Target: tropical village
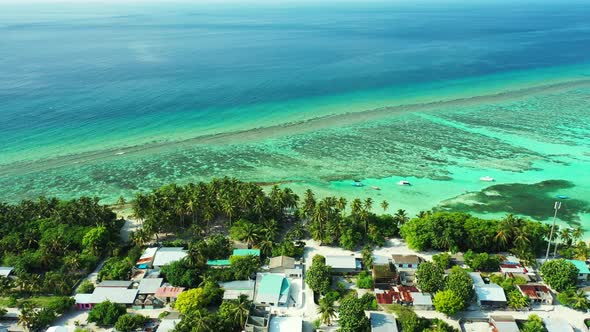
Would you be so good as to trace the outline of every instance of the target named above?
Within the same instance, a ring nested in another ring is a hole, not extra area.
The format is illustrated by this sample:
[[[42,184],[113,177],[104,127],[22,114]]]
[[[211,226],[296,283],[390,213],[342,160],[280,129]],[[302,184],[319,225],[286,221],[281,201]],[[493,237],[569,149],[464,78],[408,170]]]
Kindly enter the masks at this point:
[[[121,198],[116,207],[102,205],[98,198],[84,197],[67,201],[43,197],[14,204],[0,203],[0,331],[154,331],[163,332],[246,331],[250,332],[307,331],[401,331],[546,332],[590,330],[590,271],[587,259],[589,250],[581,228],[553,228],[546,224],[511,215],[498,219],[482,219],[463,212],[425,211],[413,216],[392,208],[394,202],[316,196],[310,189],[301,198],[287,187],[267,188],[225,177],[206,183],[164,186],[150,192],[138,193],[130,203]]]

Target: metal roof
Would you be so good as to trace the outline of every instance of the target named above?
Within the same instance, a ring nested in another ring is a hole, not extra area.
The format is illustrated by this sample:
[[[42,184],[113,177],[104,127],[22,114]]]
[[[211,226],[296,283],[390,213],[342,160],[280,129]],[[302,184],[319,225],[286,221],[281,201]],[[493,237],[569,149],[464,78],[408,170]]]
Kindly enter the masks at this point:
[[[235,280],[237,281],[221,282],[219,284],[220,287],[226,290],[253,290],[255,286],[255,281],[253,280]]]
[[[398,330],[395,317],[391,315],[380,313],[372,312],[370,313],[371,329],[372,332],[398,332]]]
[[[160,324],[156,330],[156,332],[169,332],[174,330],[176,326],[180,321],[180,319],[163,319],[160,323]]]
[[[413,305],[423,305],[432,306],[433,304],[431,294],[427,293],[414,292],[410,292],[410,294],[413,300]]]
[[[274,257],[270,258],[269,267],[269,268],[273,269],[274,268],[286,268],[290,269],[294,268],[295,264],[295,259],[291,257],[285,256],[276,256],[278,257]]]
[[[484,301],[495,302],[506,302],[507,300],[504,291],[500,286],[496,284],[491,283],[486,285],[476,285],[475,290],[477,297],[480,302]]]
[[[139,259],[136,264],[137,265],[145,264],[150,263],[152,262],[156,253],[158,249],[157,247],[153,247],[149,248],[146,248],[144,252]]]
[[[134,301],[138,293],[138,289],[129,289],[117,288],[103,287],[99,287],[94,290],[90,303],[100,303],[108,300],[109,301],[114,303],[123,304],[132,304]]]
[[[260,250],[258,249],[234,249],[232,255],[235,256],[246,256],[250,255],[255,256],[260,256]]]
[[[517,324],[512,316],[508,316],[500,315],[497,316],[493,315],[495,316],[490,316],[490,319],[497,330],[497,332],[518,332],[520,331]]]
[[[155,294],[158,289],[159,289],[163,282],[163,278],[145,278],[147,279],[142,279],[139,283],[138,293],[141,294]]]
[[[206,264],[210,266],[227,266],[231,265],[230,260],[228,259],[224,259],[220,260],[208,260]]]
[[[335,269],[350,269],[354,270],[357,268],[356,259],[354,256],[325,256],[326,265],[328,265]]]
[[[485,283],[479,272],[469,272],[469,276],[470,276],[472,280],[474,285],[485,285]]]
[[[181,287],[161,287],[156,291],[155,296],[161,298],[165,298],[169,297],[174,298],[178,297],[179,294],[183,292],[185,288]]]
[[[257,291],[256,296],[256,302],[261,303],[274,303],[275,305],[281,303],[286,303],[288,298],[290,287],[290,281],[281,274],[264,274],[259,282]]]
[[[105,280],[98,284],[96,287],[109,288],[128,288],[132,285],[132,281],[118,280]]]
[[[586,262],[578,260],[566,260],[569,262],[575,265],[577,269],[578,269],[580,274],[590,274],[590,270],[587,265]]]
[[[188,255],[186,251],[181,247],[162,247],[157,250],[153,263],[154,266],[164,266],[173,263],[182,259]]]

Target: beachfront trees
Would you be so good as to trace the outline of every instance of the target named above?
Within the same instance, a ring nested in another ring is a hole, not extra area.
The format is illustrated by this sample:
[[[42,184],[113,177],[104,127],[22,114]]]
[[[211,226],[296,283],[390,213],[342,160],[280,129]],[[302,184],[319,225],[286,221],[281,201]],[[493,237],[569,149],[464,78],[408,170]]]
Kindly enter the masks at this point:
[[[389,203],[385,200],[383,200],[380,204],[381,208],[382,208],[384,213],[388,210],[389,206]]]
[[[558,259],[546,262],[541,266],[540,271],[544,281],[554,289],[559,292],[563,291],[575,286],[577,282],[577,277],[579,272],[575,265],[563,259]]]
[[[88,322],[93,322],[100,326],[110,326],[115,324],[119,318],[127,312],[124,306],[110,302],[111,301],[105,301],[95,305],[90,311],[87,318]]]
[[[436,264],[431,262],[426,261],[420,264],[416,273],[417,285],[419,289],[423,292],[434,293],[440,290],[444,287],[444,270]]]
[[[433,301],[436,310],[440,312],[450,316],[455,314],[464,308],[464,303],[462,299],[453,291],[449,290],[440,291],[435,294]]]

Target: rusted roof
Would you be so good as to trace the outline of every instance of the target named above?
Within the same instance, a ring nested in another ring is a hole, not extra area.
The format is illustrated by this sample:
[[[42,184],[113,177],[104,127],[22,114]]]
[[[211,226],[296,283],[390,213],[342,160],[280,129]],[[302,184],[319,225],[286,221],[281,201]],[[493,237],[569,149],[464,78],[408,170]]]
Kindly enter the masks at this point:
[[[156,297],[165,298],[169,297],[174,298],[176,297],[186,289],[182,287],[159,287],[155,294]]]

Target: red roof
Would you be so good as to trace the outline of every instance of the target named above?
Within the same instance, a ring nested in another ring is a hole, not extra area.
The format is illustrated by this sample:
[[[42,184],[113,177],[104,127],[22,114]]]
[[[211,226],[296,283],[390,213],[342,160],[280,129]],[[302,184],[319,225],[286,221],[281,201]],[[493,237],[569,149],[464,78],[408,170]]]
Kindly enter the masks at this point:
[[[549,288],[544,285],[516,285],[516,286],[521,292],[522,293],[532,299],[540,299],[540,297],[537,293],[545,293],[549,294],[551,293],[549,289]]]
[[[169,297],[174,298],[178,297],[179,294],[183,292],[185,288],[181,287],[161,287],[156,291],[155,296],[161,298],[165,298]]]
[[[401,285],[395,287],[391,290],[386,290],[381,293],[376,293],[377,302],[381,304],[389,304],[403,302],[410,303],[414,301],[410,293],[413,292],[418,292],[417,288],[413,286],[405,286]]]

